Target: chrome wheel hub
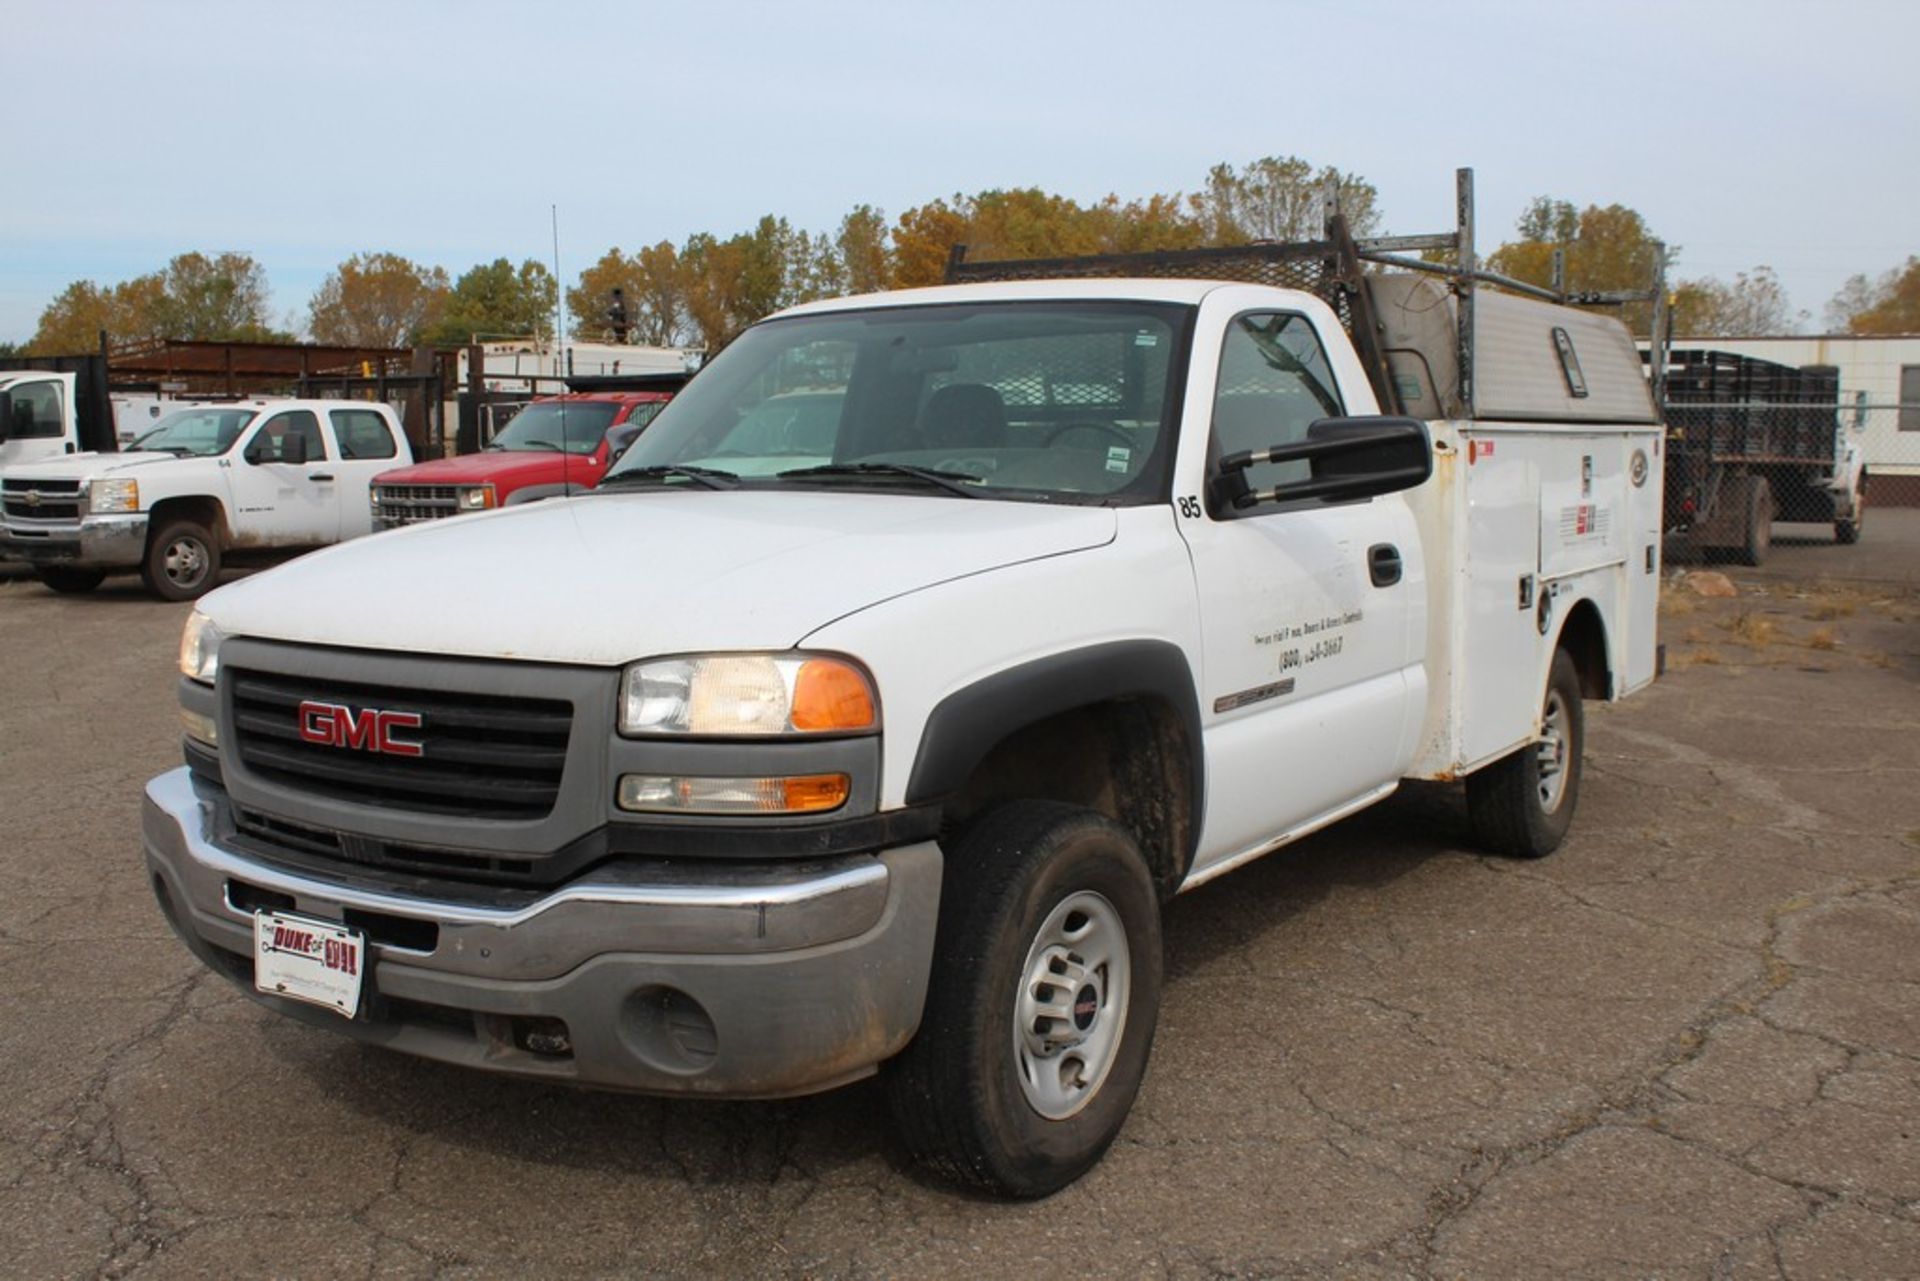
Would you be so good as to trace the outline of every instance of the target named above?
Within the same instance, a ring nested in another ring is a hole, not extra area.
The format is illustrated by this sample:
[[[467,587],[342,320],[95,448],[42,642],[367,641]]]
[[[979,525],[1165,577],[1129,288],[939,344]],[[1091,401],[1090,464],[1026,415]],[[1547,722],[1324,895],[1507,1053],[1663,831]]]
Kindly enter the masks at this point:
[[[1025,1099],[1042,1117],[1063,1120],[1082,1110],[1098,1090],[1114,1062],[1125,1027],[1131,986],[1130,953],[1123,924],[1111,901],[1094,891],[1080,891],[1059,902],[1037,931],[1023,964],[1012,1026],[1016,1070]]]
[[[1549,692],[1543,714],[1541,736],[1536,746],[1539,800],[1543,812],[1549,814],[1556,812],[1565,794],[1570,747],[1569,711],[1560,693],[1556,690]]]

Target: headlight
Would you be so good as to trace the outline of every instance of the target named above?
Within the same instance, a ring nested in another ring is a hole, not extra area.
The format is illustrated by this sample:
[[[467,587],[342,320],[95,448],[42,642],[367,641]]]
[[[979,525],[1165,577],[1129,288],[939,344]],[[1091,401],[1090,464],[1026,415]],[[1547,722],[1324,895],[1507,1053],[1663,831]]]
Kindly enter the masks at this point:
[[[458,493],[459,507],[463,510],[480,510],[489,509],[495,506],[495,488],[491,485],[461,488]]]
[[[877,699],[867,675],[848,661],[830,657],[794,654],[777,656],[744,654],[699,656],[648,661],[632,665],[623,673],[619,720],[620,732],[631,735],[678,735],[751,736],[864,733],[878,729]]]
[[[96,479],[89,482],[89,511],[96,513],[126,513],[139,511],[138,481],[131,479]]]
[[[188,678],[202,683],[213,684],[217,672],[219,647],[224,639],[223,635],[207,616],[196,610],[190,616],[183,631],[179,654],[179,664],[182,674]]]

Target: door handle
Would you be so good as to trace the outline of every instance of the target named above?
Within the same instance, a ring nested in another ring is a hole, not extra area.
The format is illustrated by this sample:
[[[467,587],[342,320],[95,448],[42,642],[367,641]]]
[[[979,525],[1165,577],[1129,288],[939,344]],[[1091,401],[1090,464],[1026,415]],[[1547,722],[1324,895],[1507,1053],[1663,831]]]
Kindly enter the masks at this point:
[[[317,482],[331,482],[335,480],[335,475],[328,473],[311,473],[308,478]]]
[[[1376,544],[1368,550],[1368,564],[1372,584],[1377,587],[1388,587],[1396,584],[1401,580],[1403,569],[1402,557],[1396,546],[1389,544]]]

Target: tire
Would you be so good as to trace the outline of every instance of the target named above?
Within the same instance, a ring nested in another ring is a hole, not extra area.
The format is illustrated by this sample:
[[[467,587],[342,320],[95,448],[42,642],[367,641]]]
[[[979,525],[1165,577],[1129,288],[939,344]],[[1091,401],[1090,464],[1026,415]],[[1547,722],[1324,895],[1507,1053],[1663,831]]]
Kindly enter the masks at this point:
[[[1765,477],[1749,477],[1745,505],[1744,540],[1737,550],[1736,560],[1742,565],[1757,567],[1762,564],[1770,547],[1773,512],[1774,505],[1770,486]]]
[[[954,1182],[1017,1198],[1043,1197],[1068,1185],[1096,1163],[1115,1139],[1137,1094],[1148,1061],[1161,991],[1160,909],[1148,866],[1131,834],[1092,810],[1049,802],[1021,800],[992,810],[971,827],[947,858],[934,962],[923,1022],[914,1040],[889,1068],[887,1093],[898,1131],[917,1161]],[[1072,976],[1067,984],[1038,981],[1055,974]]]
[[[1863,527],[1866,513],[1866,496],[1864,486],[1855,496],[1852,515],[1848,518],[1836,520],[1834,526],[1835,538],[1836,542],[1845,545],[1857,544]]]
[[[106,575],[103,571],[69,567],[55,566],[39,568],[35,572],[41,582],[54,592],[65,594],[76,594],[90,592],[102,583]]]
[[[1557,849],[1571,824],[1578,798],[1584,747],[1584,721],[1579,674],[1570,653],[1557,648],[1551,667],[1541,711],[1541,735],[1536,741],[1467,777],[1466,786],[1470,820],[1477,842],[1491,852],[1521,858],[1541,858]]]
[[[188,601],[203,595],[219,582],[220,546],[204,526],[189,520],[175,520],[161,526],[151,535],[141,570],[143,580],[149,592],[160,599],[170,601]]]

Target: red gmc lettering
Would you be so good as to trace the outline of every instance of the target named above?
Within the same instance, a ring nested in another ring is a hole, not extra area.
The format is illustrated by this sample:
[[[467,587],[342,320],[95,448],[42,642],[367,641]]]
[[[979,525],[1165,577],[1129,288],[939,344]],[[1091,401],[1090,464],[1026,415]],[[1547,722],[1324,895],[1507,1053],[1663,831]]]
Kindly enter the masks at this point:
[[[424,723],[420,714],[368,708],[357,710],[344,705],[304,700],[298,707],[298,733],[303,741],[319,745],[414,757],[422,756],[425,750],[420,742],[395,737],[395,731],[419,728]]]

